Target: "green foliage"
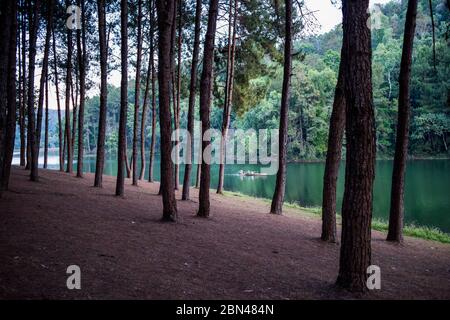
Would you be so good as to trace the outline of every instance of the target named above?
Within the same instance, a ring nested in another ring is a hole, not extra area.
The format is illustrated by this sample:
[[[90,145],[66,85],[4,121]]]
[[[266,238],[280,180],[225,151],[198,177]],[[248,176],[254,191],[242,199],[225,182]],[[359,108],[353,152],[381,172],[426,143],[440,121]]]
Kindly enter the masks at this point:
[[[441,231],[437,228],[422,226],[416,226],[413,224],[404,225],[403,232],[404,235],[423,239],[435,241],[443,243],[450,243],[450,235]],[[388,232],[388,223],[382,220],[376,219],[372,219],[372,229],[383,232]]]
[[[418,9],[416,36],[414,46],[412,75],[411,80],[411,97],[412,115],[411,120],[409,154],[415,156],[448,156],[448,143],[450,115],[449,103],[450,97],[450,72],[449,27],[450,15],[445,5],[437,4],[434,11],[436,27],[436,70],[433,64],[431,22],[429,16],[428,1],[421,0]],[[292,75],[292,87],[288,134],[288,156],[291,161],[324,158],[326,154],[329,123],[339,65],[342,34],[340,26],[327,33],[295,42],[295,52],[302,52],[301,59],[294,60]],[[379,157],[390,157],[394,155],[397,117],[398,80],[402,50],[404,22],[407,2],[391,2],[381,7],[381,15],[382,28],[372,31],[373,54],[372,75],[377,134],[377,153]],[[234,103],[239,117],[232,125],[238,128],[277,128],[282,80],[282,61],[275,55],[270,55],[254,42],[246,43],[240,48],[248,55],[239,60],[238,85],[235,89],[236,94]],[[267,36],[260,32],[257,39]]]
[[[109,85],[108,88],[107,111],[106,130],[105,145],[107,153],[113,153],[117,151],[118,141],[118,130],[120,114],[120,88]],[[85,144],[88,153],[95,151],[97,143],[100,100],[98,96],[95,96],[86,100],[85,109]],[[131,143],[133,136],[134,106],[134,85],[132,82],[129,88],[128,103],[129,101],[127,116],[127,133],[128,147],[131,148]],[[151,129],[151,113],[150,106],[147,110],[147,122],[146,126],[147,130],[147,137],[146,144],[148,149],[150,143]],[[140,107],[139,120],[140,121],[142,114],[142,107]],[[159,130],[157,130],[157,141],[159,145]]]

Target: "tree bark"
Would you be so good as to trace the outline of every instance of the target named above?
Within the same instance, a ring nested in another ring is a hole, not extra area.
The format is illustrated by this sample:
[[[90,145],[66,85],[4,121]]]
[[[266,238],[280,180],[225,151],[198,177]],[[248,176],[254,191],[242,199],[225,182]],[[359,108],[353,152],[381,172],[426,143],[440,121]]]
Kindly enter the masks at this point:
[[[432,0],[429,0],[429,8],[431,21],[432,29],[432,45],[433,59],[433,63],[434,71],[437,72],[437,68],[436,51],[436,43],[435,26],[433,10],[433,7]]]
[[[341,60],[339,68],[338,81],[336,86],[333,107],[330,121],[330,125],[328,139],[328,145],[323,184],[322,220],[322,229],[321,240],[333,243],[336,242],[336,193],[343,139],[345,128],[345,110],[344,81],[343,74],[344,70],[343,63],[345,59],[341,51]]]
[[[45,84],[45,123],[44,144],[44,169],[47,169],[48,165],[48,143],[49,143],[48,139],[48,135],[49,115],[49,104],[48,83],[48,74],[47,77]]]
[[[65,120],[64,118],[64,122],[63,139],[63,156],[64,162],[66,158],[67,144],[67,137],[65,127]],[[63,170],[64,172],[64,169]]]
[[[71,138],[72,162],[75,155],[75,149],[76,131],[78,119],[77,120],[78,106],[78,68],[76,63],[74,60],[74,67],[75,65],[73,72],[75,75],[75,82],[72,76],[71,87],[72,109],[72,117]]]
[[[126,136],[125,143],[125,162],[126,176],[128,179],[131,178],[131,166],[133,161],[132,157],[130,162],[128,159],[127,151],[128,149],[128,143],[127,139],[128,139]],[[127,127],[125,128],[126,132],[127,132]]]
[[[195,117],[194,119],[197,78],[197,70],[199,59],[200,38],[201,26],[202,0],[196,0],[195,22],[194,39],[194,43],[190,77],[190,82],[188,112],[187,129],[191,138],[191,143],[186,146],[187,157],[189,160],[185,167],[184,177],[183,181],[182,200],[190,200],[190,180],[192,168],[192,152],[194,140],[194,125]]]
[[[83,176],[83,167],[84,145],[84,113],[85,103],[86,81],[86,69],[87,65],[86,46],[86,24],[87,22],[85,16],[85,0],[78,0],[78,5],[82,9],[81,20],[81,25],[82,29],[77,31],[77,56],[79,69],[80,91],[79,109],[78,124],[78,144],[77,167],[77,177],[82,178]]]
[[[66,173],[73,173],[73,155],[71,134],[70,115],[70,103],[71,95],[72,73],[72,52],[73,48],[72,37],[72,30],[68,28],[67,35],[67,49],[66,72],[66,77],[65,82],[66,86],[65,105],[65,130],[66,140],[67,156],[67,160]],[[71,2],[68,0],[66,2],[66,7],[70,6]]]
[[[20,166],[25,165],[25,157],[24,153],[25,149],[22,150],[24,139],[23,141],[24,136],[23,134],[24,130],[23,123],[24,125],[23,118],[24,114],[23,113],[22,103],[23,99],[22,74],[22,67],[21,44],[21,28],[22,24],[21,22],[22,16],[19,12],[17,19],[18,19],[17,40],[17,49],[16,47],[17,54],[17,58],[18,80],[18,101],[19,111],[18,115],[19,115],[18,121],[19,127],[20,143]],[[20,0],[18,6],[21,6],[21,2]]]
[[[200,156],[199,155],[200,160],[199,164],[197,164],[196,180],[195,184],[195,188],[199,188],[200,186],[201,169],[201,151],[199,152]]]
[[[234,71],[235,50],[236,42],[237,7],[238,3],[237,0],[234,0],[234,14],[233,11],[233,0],[230,0],[229,7],[229,29],[228,46],[227,69],[227,78],[225,92],[225,100],[223,113],[222,130],[220,149],[220,157],[221,161],[219,167],[219,180],[217,190],[218,195],[223,193],[225,161],[225,149],[230,121],[232,102]]]
[[[56,49],[55,32],[54,27],[52,31],[53,41],[53,47],[54,65],[53,63],[54,71],[55,88],[56,94],[57,109],[58,119],[58,129],[59,151],[59,163],[60,171],[64,171],[64,153],[63,138],[62,121],[59,90],[58,75],[58,66]]]
[[[0,141],[0,172],[0,198],[2,191],[8,189],[10,173],[11,163],[13,155],[16,125],[16,64],[17,42],[17,1],[8,0],[6,11],[7,15],[1,17],[1,19],[9,20],[5,22],[6,26],[2,26],[5,32],[3,40],[8,42],[2,50],[0,60],[1,68],[7,72],[2,73],[2,81],[6,80],[1,87],[1,95],[0,109],[1,111],[0,136],[3,141]]]
[[[171,32],[171,42],[172,44],[170,49],[171,63],[171,91],[172,97],[173,119],[173,130],[176,130],[177,122],[177,108],[176,87],[177,87],[175,79],[175,59],[176,37],[176,26],[177,20],[176,20],[178,4],[179,1],[175,1],[175,7],[173,13],[173,22]],[[174,188],[177,189],[178,181],[177,165],[178,164],[174,163]],[[176,153],[178,153],[178,148],[175,143]]]
[[[142,27],[141,23],[142,17],[142,0],[138,0],[138,8],[137,31],[137,58],[136,65],[135,88],[135,104],[133,136],[132,165],[132,185],[137,186],[138,184],[138,180],[137,163],[139,138],[138,134],[139,128],[138,118],[139,114],[140,102],[141,63],[142,53]],[[140,125],[144,128],[144,122]]]
[[[128,73],[128,5],[127,0],[121,0],[121,87],[120,110],[119,130],[118,153],[118,168],[116,186],[116,196],[124,196],[124,164],[126,156],[126,127],[127,115]]]
[[[10,69],[9,57],[10,53],[9,51],[12,23],[11,15],[13,10],[13,4],[11,0],[7,0],[0,12],[0,35],[4,42],[0,48],[0,197],[2,191],[4,188],[4,168],[6,164],[6,151],[8,124],[8,117],[9,99],[8,95],[9,91],[9,78],[8,73]]]
[[[37,34],[39,23],[39,16],[40,0],[36,0],[35,5],[30,5],[29,16],[30,25],[29,32],[29,60],[28,93],[28,132],[31,157],[31,163],[30,170],[31,168],[30,179],[32,181],[38,181],[38,142],[36,134],[36,128],[34,108],[35,96],[34,84],[36,52],[36,46]]]
[[[27,115],[27,122],[26,131],[27,129],[26,139],[27,143],[26,144],[26,163],[25,170],[31,170],[32,159],[31,156],[31,137],[28,133],[28,93],[28,89],[26,89],[27,94],[26,113],[27,111],[26,117]],[[27,84],[29,80],[27,78]]]
[[[284,60],[284,69],[280,115],[279,151],[279,166],[276,179],[276,185],[271,205],[271,209],[270,213],[275,214],[282,214],[282,209],[285,193],[287,157],[287,137],[288,117],[290,98],[290,88],[292,64],[292,0],[285,0],[285,20],[285,37]]]
[[[141,121],[140,144],[141,162],[140,167],[140,171],[139,180],[143,179],[145,175],[146,158],[145,157],[145,137],[147,117],[147,113],[149,98],[151,80],[152,66],[151,68],[153,56],[153,1],[150,1],[149,16],[149,21],[150,27],[149,34],[150,42],[149,47],[149,51],[148,65],[147,69],[145,83],[146,81],[144,96],[143,107]]]
[[[371,33],[367,25],[369,0],[353,1],[345,0],[343,4],[343,29],[344,70],[346,117],[346,171],[345,188],[342,209],[342,228],[339,273],[337,280],[339,286],[354,291],[366,291],[367,268],[371,263],[371,229],[372,207],[374,172],[376,150],[373,99],[372,92],[372,79],[371,62],[372,58],[371,45]]]
[[[411,74],[412,57],[416,23],[417,8],[418,0],[409,0],[407,9],[400,71],[399,80],[398,117],[396,145],[392,178],[389,229],[387,239],[389,241],[401,242],[403,238],[404,196],[404,191],[406,164],[408,147],[410,115],[410,89],[409,85]]]
[[[48,7],[49,5],[46,22],[47,23],[46,30],[45,42],[44,47],[44,53],[42,63],[39,91],[38,101],[37,122],[37,130],[36,137],[37,135],[37,140],[38,156],[39,154],[40,147],[42,128],[42,121],[44,105],[45,87],[47,81],[48,69],[49,52],[52,27],[53,17],[53,0],[48,0]]]
[[[27,8],[27,4],[30,5],[26,0],[24,0],[22,9],[23,9],[22,35],[23,47],[22,45],[23,68],[23,72],[24,76],[23,81],[24,103],[23,101],[25,115],[28,119],[28,89],[27,85],[29,80],[26,75],[26,34],[27,26],[26,22]],[[28,120],[27,118],[26,132],[26,136],[25,140],[26,140],[25,150],[26,162],[25,170],[31,170],[31,138],[28,134]],[[28,30],[32,22],[33,21],[28,21]]]
[[[139,180],[143,180],[145,173],[146,160],[145,155],[145,137],[147,117],[148,101],[150,88],[151,78],[151,72],[152,72],[151,68],[152,50],[150,49],[148,64],[145,81],[146,82],[145,86],[144,99],[142,109],[141,123],[140,140],[140,153],[141,157],[140,170]],[[151,36],[152,38],[152,34],[150,31]]]
[[[106,25],[106,15],[105,0],[98,0],[97,2],[99,30],[100,58],[101,83],[100,90],[100,103],[99,120],[98,131],[97,146],[96,167],[94,183],[94,187],[102,187],[102,179],[104,167],[105,147],[106,118],[107,114],[107,54]]]
[[[174,23],[174,13],[177,0],[157,0],[157,10],[159,38],[158,65],[159,101],[160,128],[161,134],[161,187],[160,189],[163,201],[163,221],[177,221],[177,207],[174,190],[173,165],[171,158],[171,125],[170,102],[170,86],[172,71],[172,58],[170,54],[172,45],[172,27]]]
[[[152,125],[151,142],[149,160],[149,182],[153,182],[154,170],[153,172],[156,137],[156,99],[155,76],[154,53],[154,34],[155,6],[154,8],[155,2],[152,0],[151,3],[152,4],[151,9],[151,28],[150,32],[151,36],[150,41],[150,57],[151,79],[152,101]]]
[[[178,50],[177,55],[178,53],[177,61],[178,59],[177,70],[177,80],[176,111],[175,115],[176,115],[175,119],[176,141],[178,141],[179,137],[178,130],[180,126],[180,114],[181,92],[181,69],[182,37],[182,1],[180,0],[178,2],[179,21],[178,26]],[[179,164],[175,162],[175,190],[179,190]],[[178,142],[175,147],[177,156],[178,156],[179,152]]]
[[[201,78],[200,93],[200,116],[202,123],[202,131],[204,135],[210,128],[210,111],[212,91],[214,48],[217,18],[218,12],[218,0],[210,0],[207,31],[205,37],[203,67]],[[209,217],[210,213],[210,163],[209,165],[202,156],[201,172],[199,196],[199,208],[197,216],[202,217]],[[210,141],[205,141],[203,138],[202,147],[202,154],[204,154],[205,149],[210,145]]]
[[[16,126],[16,107],[17,109],[16,100],[16,70],[17,48],[17,1],[11,1],[11,17],[10,15],[11,22],[8,53],[8,73],[7,96],[7,125],[5,149],[5,159],[2,180],[2,190],[8,190],[9,184],[10,172],[14,149]]]
[[[22,34],[20,47],[21,51],[21,65],[20,63],[21,71],[21,90],[20,95],[21,97],[20,110],[20,166],[26,166],[26,127],[25,123],[26,111],[26,73],[26,23],[25,6],[24,1],[21,1],[21,34]],[[20,51],[19,56],[20,58]]]

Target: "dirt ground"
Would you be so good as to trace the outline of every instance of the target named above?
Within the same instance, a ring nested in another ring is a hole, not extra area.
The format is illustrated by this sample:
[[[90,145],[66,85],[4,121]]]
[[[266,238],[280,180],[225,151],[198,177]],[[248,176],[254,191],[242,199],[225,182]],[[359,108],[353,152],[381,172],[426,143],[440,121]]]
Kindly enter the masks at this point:
[[[385,234],[373,232],[373,263],[381,267],[382,288],[359,297],[333,287],[338,271],[339,246],[321,243],[318,239],[321,225],[318,218],[289,211],[283,216],[268,215],[269,206],[262,201],[211,194],[211,219],[196,218],[197,190],[193,189],[193,201],[178,201],[180,223],[161,223],[162,207],[158,184],[140,182],[140,187],[133,187],[127,179],[126,198],[114,197],[115,177],[104,177],[104,189],[93,188],[93,175],[87,174],[83,180],[57,171],[40,170],[40,182],[32,183],[23,169],[16,167],[12,170],[10,191],[5,193],[0,201],[0,299],[24,298],[29,299],[343,299],[355,298],[374,299],[450,299],[450,246],[429,241],[406,238],[404,245],[394,245],[384,241]],[[81,267],[81,290],[68,290],[66,286],[66,268],[74,264]]]

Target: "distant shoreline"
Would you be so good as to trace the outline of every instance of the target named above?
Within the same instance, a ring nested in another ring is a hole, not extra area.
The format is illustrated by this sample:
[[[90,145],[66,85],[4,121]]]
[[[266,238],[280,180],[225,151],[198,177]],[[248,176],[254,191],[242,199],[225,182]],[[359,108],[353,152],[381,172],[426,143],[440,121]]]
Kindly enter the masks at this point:
[[[419,156],[410,156],[412,157],[408,157],[407,161],[429,160],[450,160],[450,156],[441,157],[437,156],[438,157],[426,156],[423,157]],[[288,163],[298,164],[305,163],[325,163],[325,159],[302,159],[300,160],[289,160]],[[395,159],[392,157],[381,157],[376,159],[376,161],[392,161]],[[343,157],[341,161],[345,161],[345,157],[344,159]]]
[[[450,160],[450,156],[409,156],[407,161],[428,160]],[[296,164],[321,163],[325,163],[326,159],[300,159],[298,160],[288,160],[288,164]],[[392,161],[395,159],[392,157],[380,157],[375,160],[378,161]],[[96,152],[85,152],[84,156],[96,156]],[[59,148],[49,148],[48,151],[51,152],[58,152]],[[20,152],[18,148],[14,152],[14,156],[18,156]],[[43,147],[40,150],[43,156]],[[341,161],[345,161],[345,157],[343,157]],[[159,152],[154,155],[159,155]]]

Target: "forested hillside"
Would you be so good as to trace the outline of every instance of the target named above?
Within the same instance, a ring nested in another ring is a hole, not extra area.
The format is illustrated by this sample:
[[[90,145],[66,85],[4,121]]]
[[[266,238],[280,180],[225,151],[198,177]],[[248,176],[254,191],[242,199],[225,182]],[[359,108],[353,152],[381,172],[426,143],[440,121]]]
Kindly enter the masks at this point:
[[[448,138],[450,131],[450,80],[448,76],[450,72],[449,27],[450,15],[443,2],[436,5],[434,12],[436,28],[436,69],[433,68],[432,35],[431,21],[427,1],[419,1],[411,83],[412,119],[410,138],[410,156],[429,156],[448,155]],[[334,30],[325,34],[296,42],[296,48],[303,53],[294,63],[290,117],[289,143],[289,155],[291,160],[324,158],[326,151],[329,121],[338,71],[342,31],[341,26],[337,26]],[[395,142],[395,130],[397,115],[398,79],[405,17],[407,1],[393,1],[381,7],[381,26],[372,33],[373,56],[373,91],[376,114],[378,157],[389,157],[393,155]],[[265,97],[243,116],[233,123],[238,127],[253,128],[276,127],[280,99],[281,75],[282,65],[276,65],[273,77],[263,76],[250,80],[256,91],[264,90]]]
[[[448,153],[447,142],[450,126],[449,109],[450,90],[449,71],[450,61],[449,38],[450,34],[449,13],[443,2],[436,5],[434,9],[436,40],[436,70],[434,66],[432,43],[432,29],[428,1],[419,1],[416,34],[414,45],[411,87],[412,118],[410,140],[410,154],[417,156],[430,156]],[[378,156],[389,156],[393,154],[394,147],[398,89],[398,78],[407,1],[393,1],[380,7],[380,26],[372,32],[373,59],[373,92],[376,111]],[[326,100],[325,104],[318,104],[305,108],[315,115],[329,114],[329,107],[333,101],[327,100],[332,95],[333,85],[328,82],[331,78],[330,71],[335,75],[339,65],[339,54],[342,35],[341,27],[339,25],[335,30],[300,43],[299,47],[307,54],[305,60],[299,64],[306,74],[305,81],[312,77],[321,79],[310,84],[318,94],[316,96]],[[320,146],[325,146],[325,142],[318,139],[319,135],[314,134],[304,140],[312,149],[308,156],[322,156]],[[322,122],[307,116],[303,120],[322,130],[326,130],[327,118]],[[304,95],[309,91],[304,90]]]

